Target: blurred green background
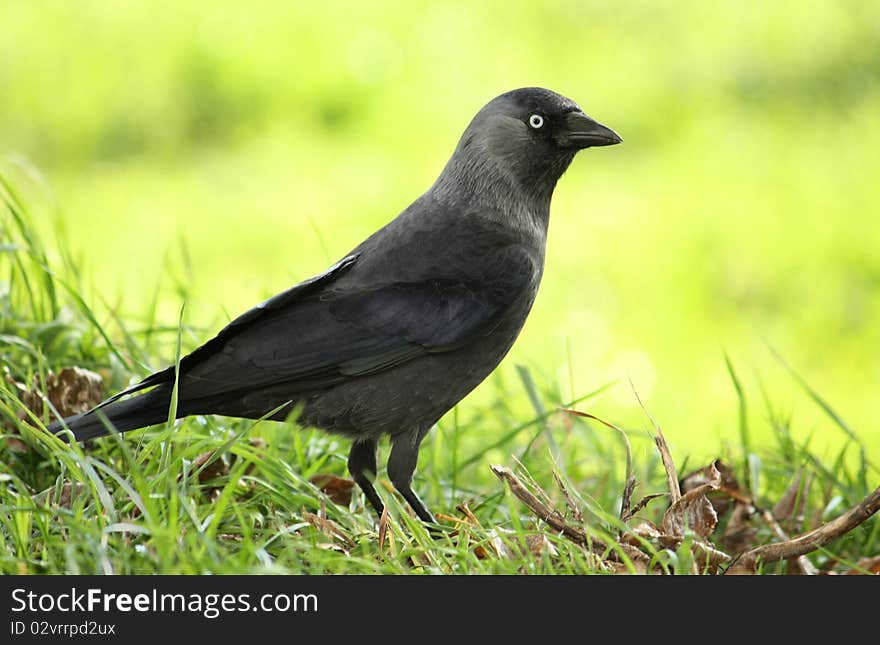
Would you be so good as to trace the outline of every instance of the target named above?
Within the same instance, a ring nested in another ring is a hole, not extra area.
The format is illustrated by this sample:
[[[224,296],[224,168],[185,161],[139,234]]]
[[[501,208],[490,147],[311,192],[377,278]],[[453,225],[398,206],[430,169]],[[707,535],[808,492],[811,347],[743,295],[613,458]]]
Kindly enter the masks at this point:
[[[621,423],[645,427],[628,378],[678,449],[706,457],[737,440],[737,399],[723,360],[727,351],[745,383],[759,439],[764,425],[761,389],[801,436],[815,433],[814,446],[840,446],[842,436],[771,355],[771,345],[863,435],[870,446],[880,448],[875,409],[880,383],[880,5],[871,1],[685,2],[601,1],[408,3],[60,1],[4,1],[0,13],[0,154],[40,171],[45,179],[40,220],[48,236],[60,229],[87,279],[89,304],[106,313],[105,302],[131,320],[145,315],[158,283],[164,321],[175,324],[182,291],[188,293],[187,320],[210,334],[230,316],[324,268],[401,210],[433,182],[473,113],[493,96],[518,86],[541,85],[563,93],[622,134],[625,145],[582,153],[557,188],[553,204],[547,266],[541,293],[521,339],[496,378],[460,407],[467,416],[500,385],[528,409],[512,365],[523,362],[564,400],[620,379],[586,409]]]

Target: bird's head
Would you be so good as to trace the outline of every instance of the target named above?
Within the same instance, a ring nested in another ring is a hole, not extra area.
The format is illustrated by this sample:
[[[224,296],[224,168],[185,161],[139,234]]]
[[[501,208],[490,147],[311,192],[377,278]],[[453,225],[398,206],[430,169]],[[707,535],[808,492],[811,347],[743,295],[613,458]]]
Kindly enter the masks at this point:
[[[471,133],[482,135],[486,143],[507,154],[569,156],[584,148],[618,144],[623,140],[614,131],[589,117],[583,111],[574,101],[547,89],[533,87],[514,90],[498,96],[481,109],[464,135]]]
[[[548,204],[556,183],[568,167],[578,151],[591,147],[615,145],[623,140],[614,131],[591,118],[573,101],[547,89],[532,87],[510,91],[495,98],[480,110],[466,129],[444,174],[452,174],[459,183],[476,183],[475,188],[492,189],[491,182],[511,184],[525,194]]]

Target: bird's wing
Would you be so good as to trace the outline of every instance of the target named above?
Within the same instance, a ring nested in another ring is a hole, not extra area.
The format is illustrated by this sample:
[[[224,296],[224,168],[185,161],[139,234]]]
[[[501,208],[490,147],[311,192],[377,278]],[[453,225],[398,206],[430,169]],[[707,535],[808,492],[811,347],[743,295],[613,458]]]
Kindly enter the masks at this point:
[[[289,393],[323,388],[355,377],[379,372],[426,354],[451,351],[492,330],[513,300],[525,289],[534,284],[535,268],[529,255],[515,246],[507,246],[494,252],[486,272],[477,279],[465,277],[413,281],[379,285],[369,288],[336,288],[332,280],[325,282],[319,290],[289,299],[272,299],[275,305],[254,316],[244,315],[181,363],[182,392],[188,399],[283,385]]]
[[[398,283],[367,291],[331,296],[328,301],[329,310],[336,319],[356,329],[355,336],[381,340],[375,351],[356,352],[337,363],[339,372],[345,375],[363,375],[381,370],[422,354],[450,351],[464,345],[483,329],[499,312],[500,304],[488,293],[475,285],[456,281],[430,281],[414,283]]]
[[[322,273],[306,280],[266,300],[232,320],[213,338],[186,356],[181,358],[181,372],[185,371],[192,366],[203,362],[211,355],[223,349],[225,341],[241,330],[258,323],[261,318],[271,316],[272,313],[289,306],[293,303],[314,293],[343,274],[357,261],[358,253],[344,258]],[[160,384],[173,381],[175,368],[173,366],[154,373],[132,386],[103,401],[96,409],[110,404],[123,397]]]

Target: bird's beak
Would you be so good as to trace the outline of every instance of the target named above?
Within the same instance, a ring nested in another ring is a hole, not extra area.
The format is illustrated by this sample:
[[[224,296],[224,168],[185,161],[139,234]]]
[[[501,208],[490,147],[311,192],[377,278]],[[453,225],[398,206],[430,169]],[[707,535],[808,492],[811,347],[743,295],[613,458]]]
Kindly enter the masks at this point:
[[[616,132],[579,111],[565,113],[563,125],[557,132],[557,142],[560,146],[581,149],[590,147],[615,145],[621,143],[622,139]]]

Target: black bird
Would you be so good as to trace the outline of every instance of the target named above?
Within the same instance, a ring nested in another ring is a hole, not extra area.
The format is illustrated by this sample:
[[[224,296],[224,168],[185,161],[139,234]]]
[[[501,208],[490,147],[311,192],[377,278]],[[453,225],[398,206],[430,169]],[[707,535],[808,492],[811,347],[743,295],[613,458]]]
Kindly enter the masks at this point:
[[[435,184],[400,214],[323,273],[282,292],[236,318],[213,338],[180,360],[177,418],[202,413],[257,419],[282,406],[271,418],[283,421],[295,406],[301,406],[300,423],[352,438],[348,469],[378,514],[384,508],[372,482],[377,470],[377,443],[384,434],[393,442],[387,469],[390,480],[422,521],[432,522],[433,516],[411,487],[421,441],[432,426],[495,369],[520,333],[537,293],[543,271],[550,202],[556,183],[580,149],[621,143],[619,135],[584,114],[575,102],[544,88],[521,88],[498,96],[475,115]],[[167,418],[176,373],[173,366],[153,374],[87,412],[49,425],[49,430],[60,434],[67,426],[77,441],[107,435],[109,422],[119,433],[162,422]]]

